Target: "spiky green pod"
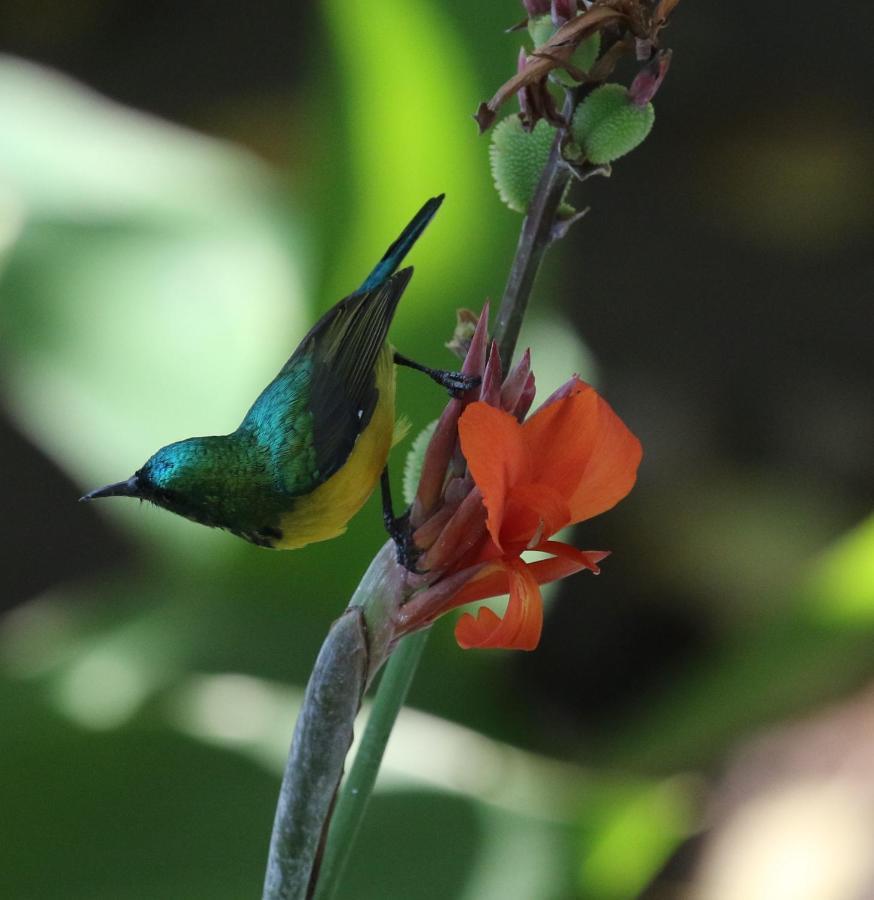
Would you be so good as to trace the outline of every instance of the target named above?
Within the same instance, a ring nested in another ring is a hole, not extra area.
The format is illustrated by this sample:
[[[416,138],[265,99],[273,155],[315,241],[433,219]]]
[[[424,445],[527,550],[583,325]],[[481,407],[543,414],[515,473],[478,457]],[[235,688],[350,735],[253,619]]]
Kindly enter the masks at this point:
[[[541,118],[531,132],[525,132],[518,115],[514,114],[501,121],[493,130],[490,151],[491,167],[495,185],[501,198],[506,205],[517,212],[525,213],[532,198],[539,179],[548,159],[557,129]]]
[[[644,140],[652,128],[655,116],[652,103],[638,106],[630,102],[628,90],[620,84],[605,84],[594,90],[576,110],[572,122],[572,134],[575,142],[580,145],[587,159],[594,164],[606,164],[630,152]]]

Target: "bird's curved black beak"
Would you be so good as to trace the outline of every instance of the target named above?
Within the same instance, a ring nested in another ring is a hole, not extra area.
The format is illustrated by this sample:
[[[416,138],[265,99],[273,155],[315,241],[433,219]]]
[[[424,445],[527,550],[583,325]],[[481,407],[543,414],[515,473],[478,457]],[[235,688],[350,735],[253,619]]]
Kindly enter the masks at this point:
[[[140,487],[138,477],[134,474],[128,480],[108,485],[94,490],[86,494],[79,498],[80,502],[107,497],[116,496],[127,496],[136,497],[140,496]]]

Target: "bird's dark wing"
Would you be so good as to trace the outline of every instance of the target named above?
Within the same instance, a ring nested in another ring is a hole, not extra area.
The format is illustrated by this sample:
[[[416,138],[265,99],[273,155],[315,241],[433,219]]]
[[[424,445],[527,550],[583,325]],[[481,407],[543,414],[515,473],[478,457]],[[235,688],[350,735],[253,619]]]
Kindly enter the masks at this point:
[[[376,288],[351,295],[338,303],[311,330],[287,365],[293,368],[306,358],[311,365],[309,406],[312,416],[313,449],[320,482],[327,479],[345,463],[359,435],[368,425],[378,399],[375,371],[378,356],[384,347],[390,325],[400,298],[413,273],[411,267],[398,272]]]
[[[255,401],[236,432],[252,443],[266,477],[293,495],[307,494],[330,477],[345,463],[360,433],[367,427],[378,399],[375,367],[399,300],[412,275],[412,268],[403,269],[373,289],[354,293],[331,308],[312,328],[279,373]]]

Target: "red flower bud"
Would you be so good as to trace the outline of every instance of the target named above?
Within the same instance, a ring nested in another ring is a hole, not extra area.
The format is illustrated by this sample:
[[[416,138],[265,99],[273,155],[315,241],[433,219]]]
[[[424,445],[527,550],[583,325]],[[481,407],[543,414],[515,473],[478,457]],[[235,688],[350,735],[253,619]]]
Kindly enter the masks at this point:
[[[544,15],[550,11],[550,0],[521,0],[529,16],[533,16]]]
[[[557,28],[576,16],[578,11],[577,0],[552,0],[551,5],[551,12],[553,23]]]
[[[639,107],[644,107],[650,102],[657,92],[669,68],[671,57],[671,50],[661,51],[645,66],[641,69],[629,88],[629,99],[631,103]]]

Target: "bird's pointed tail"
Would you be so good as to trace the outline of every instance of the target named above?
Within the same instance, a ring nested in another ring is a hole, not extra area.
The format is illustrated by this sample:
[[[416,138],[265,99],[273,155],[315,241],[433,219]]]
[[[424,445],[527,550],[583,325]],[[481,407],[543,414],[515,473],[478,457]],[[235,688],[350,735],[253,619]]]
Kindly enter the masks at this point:
[[[413,245],[420,236],[442,203],[445,195],[441,194],[428,200],[416,214],[397,239],[393,242],[377,265],[359,288],[359,292],[367,291],[377,286],[390,276],[398,267]]]

